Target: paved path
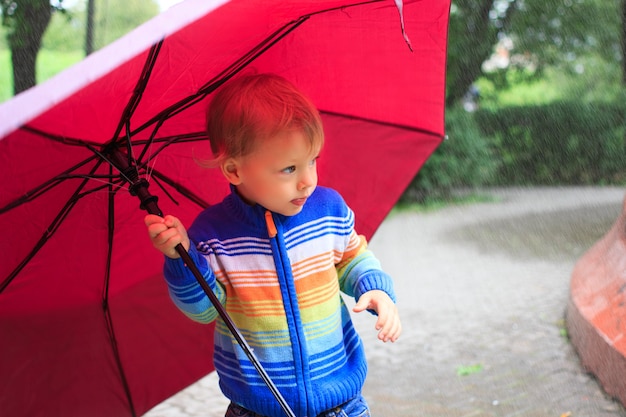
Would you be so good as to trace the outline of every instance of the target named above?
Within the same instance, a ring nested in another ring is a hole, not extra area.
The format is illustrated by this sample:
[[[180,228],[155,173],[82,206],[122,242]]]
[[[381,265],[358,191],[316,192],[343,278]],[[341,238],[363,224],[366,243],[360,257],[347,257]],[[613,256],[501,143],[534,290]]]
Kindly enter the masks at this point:
[[[428,213],[394,213],[385,221],[370,243],[385,268],[395,278],[404,329],[401,339],[393,345],[376,341],[371,317],[357,314],[355,321],[365,342],[370,366],[365,392],[375,417],[626,417],[625,408],[605,396],[595,379],[584,372],[565,334],[563,318],[569,292],[570,275],[576,260],[609,229],[621,209],[625,191],[619,188],[536,188],[487,191],[489,202],[449,207]],[[227,403],[219,393],[215,375],[211,374],[150,411],[147,417],[222,417]]]

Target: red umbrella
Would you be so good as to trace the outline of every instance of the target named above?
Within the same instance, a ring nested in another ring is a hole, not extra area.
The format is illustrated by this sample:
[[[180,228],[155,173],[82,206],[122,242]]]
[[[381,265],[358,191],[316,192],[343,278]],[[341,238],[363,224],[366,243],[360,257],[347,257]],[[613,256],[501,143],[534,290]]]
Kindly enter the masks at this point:
[[[332,0],[298,1],[250,0],[215,1],[187,0],[49,81],[0,106],[0,221],[5,235],[0,241],[0,338],[2,345],[0,372],[6,384],[0,393],[0,409],[7,415],[48,416],[138,416],[212,370],[212,326],[201,326],[185,318],[171,303],[161,276],[162,258],[148,240],[138,199],[128,193],[128,183],[110,163],[114,153],[131,154],[164,213],[173,213],[188,225],[202,207],[220,201],[229,189],[219,172],[202,168],[195,161],[209,154],[203,127],[204,111],[214,89],[244,68],[284,75],[308,94],[321,111],[327,139],[319,167],[320,184],[338,189],[356,213],[356,228],[369,238],[444,135],[445,65],[449,0],[406,1],[403,8],[404,26],[413,48],[412,52],[402,36],[400,9],[390,0],[360,2]]]

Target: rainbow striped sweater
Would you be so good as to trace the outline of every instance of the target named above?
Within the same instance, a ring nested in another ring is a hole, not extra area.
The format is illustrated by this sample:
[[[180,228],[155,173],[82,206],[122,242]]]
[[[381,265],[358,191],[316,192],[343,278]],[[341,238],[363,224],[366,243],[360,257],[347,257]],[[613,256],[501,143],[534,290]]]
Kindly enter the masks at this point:
[[[354,215],[337,192],[328,188],[317,187],[299,214],[289,217],[270,212],[258,205],[251,206],[242,201],[234,190],[220,203],[204,210],[189,229],[189,235],[193,243],[189,253],[276,386],[297,416],[313,416],[344,403],[360,393],[368,370],[361,339],[356,332],[340,292],[357,299],[366,291],[377,289],[385,291],[395,300],[391,278],[382,270],[378,261],[366,247],[366,240],[354,231]],[[284,417],[282,409],[213,307],[194,277],[180,260],[167,259],[164,270],[171,297],[178,308],[193,320],[207,324],[216,319],[214,363],[220,378],[220,386],[225,396],[240,405],[259,414],[272,417]]]

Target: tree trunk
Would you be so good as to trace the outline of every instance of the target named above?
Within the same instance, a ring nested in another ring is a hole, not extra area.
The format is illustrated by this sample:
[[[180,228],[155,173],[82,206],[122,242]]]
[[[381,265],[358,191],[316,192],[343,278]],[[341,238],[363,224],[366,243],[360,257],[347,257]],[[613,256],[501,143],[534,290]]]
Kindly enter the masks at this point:
[[[621,33],[620,40],[621,44],[622,66],[622,83],[626,86],[626,0],[622,0],[621,5]]]
[[[87,19],[86,26],[85,49],[85,56],[89,55],[94,51],[93,44],[94,21],[95,9],[95,0],[87,0]]]
[[[446,105],[450,106],[461,99],[481,73],[481,64],[489,57],[496,42],[496,32],[491,30],[489,13],[493,6],[494,0],[468,0],[457,3],[463,11],[463,18],[461,22],[463,28],[462,37],[455,41],[461,45],[459,54],[455,57],[450,57],[449,60],[455,59],[454,65],[460,69],[448,85],[446,100]]]
[[[14,13],[15,25],[14,30],[10,35],[9,40],[13,70],[14,95],[36,85],[36,59],[40,48],[43,35],[50,21],[52,14],[52,9],[49,0],[21,0]]]

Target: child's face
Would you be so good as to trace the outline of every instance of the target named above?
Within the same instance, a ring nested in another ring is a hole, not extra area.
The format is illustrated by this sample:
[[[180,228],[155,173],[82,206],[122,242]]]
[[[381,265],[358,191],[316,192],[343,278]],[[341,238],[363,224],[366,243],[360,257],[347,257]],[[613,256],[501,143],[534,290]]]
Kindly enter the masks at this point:
[[[287,216],[291,216],[300,212],[308,197],[314,190],[317,184],[317,172],[316,161],[319,151],[318,147],[314,149],[301,131],[285,131],[258,144],[253,152],[243,157],[236,159],[237,171],[237,180],[232,182],[236,185],[239,193],[249,204],[259,204],[272,211]]]

